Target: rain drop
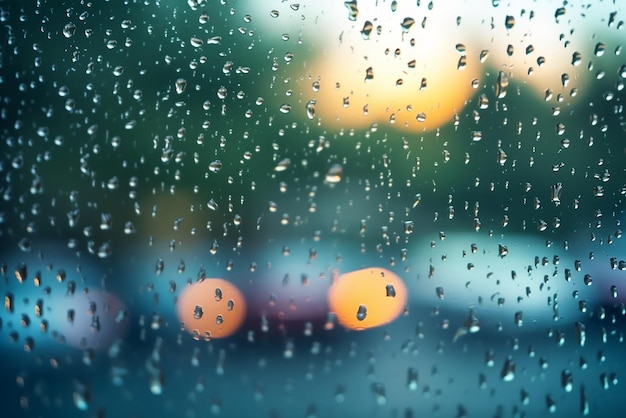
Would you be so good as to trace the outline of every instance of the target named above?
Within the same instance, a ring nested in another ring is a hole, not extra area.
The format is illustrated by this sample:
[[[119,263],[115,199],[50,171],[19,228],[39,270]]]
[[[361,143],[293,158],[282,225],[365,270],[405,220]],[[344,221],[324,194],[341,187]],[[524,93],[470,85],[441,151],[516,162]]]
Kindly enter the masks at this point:
[[[357,320],[362,321],[366,318],[367,313],[367,309],[365,305],[359,305],[359,307],[356,316]]]

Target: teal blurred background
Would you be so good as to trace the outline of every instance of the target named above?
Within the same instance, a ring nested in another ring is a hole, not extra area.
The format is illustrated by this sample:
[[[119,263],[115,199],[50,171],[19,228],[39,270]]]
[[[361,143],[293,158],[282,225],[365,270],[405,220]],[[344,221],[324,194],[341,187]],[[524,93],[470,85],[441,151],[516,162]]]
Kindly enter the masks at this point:
[[[496,98],[494,88],[502,63],[486,61],[482,79],[455,121],[427,132],[406,131],[381,120],[368,128],[338,128],[306,115],[307,96],[298,85],[308,83],[306,61],[325,47],[291,32],[286,42],[275,34],[303,19],[314,19],[303,4],[232,2],[104,2],[100,4],[0,1],[1,43],[2,220],[0,249],[4,294],[13,297],[16,309],[1,312],[2,385],[10,416],[246,416],[545,416],[554,401],[557,415],[578,415],[586,398],[592,416],[613,416],[620,399],[623,338],[623,271],[611,266],[626,258],[621,233],[626,185],[622,7],[615,4],[591,5],[587,17],[574,5],[568,13],[596,30],[580,45],[585,78],[577,97],[545,100],[535,87],[512,80],[505,98]],[[326,294],[332,271],[346,272],[369,266],[386,267],[401,276],[409,289],[408,312],[390,325],[362,332],[323,328],[327,320]],[[181,329],[174,307],[179,289],[204,276],[225,278],[241,288],[248,302],[248,319],[238,334],[228,340],[195,341]],[[122,302],[98,335],[111,334],[90,348],[59,342],[60,335],[93,331],[68,327],[64,316],[74,300],[67,287],[73,281],[78,293],[108,291]],[[283,318],[266,306],[272,292],[281,300],[315,301],[303,315]],[[454,339],[472,311],[481,319],[480,332]],[[42,297],[51,331],[43,335],[32,306]],[[264,27],[255,13],[281,12],[273,28]],[[516,379],[503,383],[504,365],[509,357],[516,362]],[[506,6],[484,2],[485,21]],[[27,281],[19,284],[14,273],[24,263],[28,268]],[[340,164],[341,181],[328,181],[327,172]],[[587,343],[580,345],[577,322],[586,324]],[[574,375],[573,391],[563,389],[565,371]],[[560,204],[552,200],[551,187],[561,183]],[[35,271],[42,271],[42,287],[31,286]],[[524,311],[524,326],[514,325],[514,313]],[[303,274],[313,279],[310,287],[297,286]],[[407,381],[414,371],[419,377],[416,391]],[[599,41],[607,47],[604,55],[593,54]],[[545,13],[553,15],[560,4],[548,3]],[[559,34],[566,38],[577,28],[565,26]],[[488,108],[480,109],[480,95],[490,98]],[[280,284],[286,274],[296,279],[287,286]],[[184,91],[176,92],[178,79],[186,80]],[[417,14],[427,15],[428,4],[419,5]],[[23,350],[30,336],[35,343],[33,350]],[[498,254],[499,243],[508,247],[508,255]],[[67,279],[57,280],[59,268],[67,271]],[[193,47],[192,37],[203,39],[203,46]],[[439,299],[436,288],[444,287],[447,297]],[[482,132],[482,140],[472,141],[472,132]],[[287,52],[296,54],[293,62],[283,60]],[[201,24],[203,9],[210,18]]]

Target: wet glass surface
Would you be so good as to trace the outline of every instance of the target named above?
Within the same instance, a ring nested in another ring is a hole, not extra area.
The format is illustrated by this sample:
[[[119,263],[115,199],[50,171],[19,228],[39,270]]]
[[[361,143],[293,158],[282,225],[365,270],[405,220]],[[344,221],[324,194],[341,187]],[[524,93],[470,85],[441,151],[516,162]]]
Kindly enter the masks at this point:
[[[626,248],[622,234],[626,188],[624,9],[620,2],[387,1],[228,1],[20,2],[0,0],[0,276],[4,306],[0,311],[2,409],[9,417],[199,416],[326,417],[619,416],[624,373]]]

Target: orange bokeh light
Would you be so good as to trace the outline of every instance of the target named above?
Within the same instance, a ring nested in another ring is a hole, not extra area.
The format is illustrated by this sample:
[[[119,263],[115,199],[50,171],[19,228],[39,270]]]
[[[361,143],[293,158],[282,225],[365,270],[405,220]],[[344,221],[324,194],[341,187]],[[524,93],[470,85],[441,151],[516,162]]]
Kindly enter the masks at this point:
[[[338,59],[339,65],[311,71],[313,78],[319,78],[321,87],[315,98],[316,102],[316,114],[325,123],[338,127],[348,127],[359,128],[368,126],[374,123],[388,123],[397,127],[413,131],[431,130],[453,121],[454,115],[460,113],[467,101],[473,94],[471,80],[479,76],[478,72],[467,69],[459,71],[454,68],[441,68],[439,73],[425,80],[427,87],[421,88],[422,79],[427,77],[405,76],[402,86],[396,86],[397,80],[384,64],[373,68],[376,78],[366,83],[363,79],[367,69],[351,68],[340,63],[344,60]]]
[[[347,329],[362,330],[387,324],[391,322],[401,315],[405,308],[407,300],[407,290],[403,280],[393,273],[383,268],[369,268],[342,274],[328,290],[328,297],[330,309],[337,317],[338,322]]]
[[[185,329],[199,338],[225,338],[235,333],[244,321],[246,313],[246,303],[244,297],[237,287],[225,280],[217,278],[209,278],[185,288],[177,301],[177,314]]]

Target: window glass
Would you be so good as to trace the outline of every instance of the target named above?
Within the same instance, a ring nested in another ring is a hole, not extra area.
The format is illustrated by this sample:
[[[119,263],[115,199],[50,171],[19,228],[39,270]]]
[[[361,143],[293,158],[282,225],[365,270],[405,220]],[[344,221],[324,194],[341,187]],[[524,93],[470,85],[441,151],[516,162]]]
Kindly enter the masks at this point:
[[[0,0],[0,288],[5,303],[0,312],[0,383],[5,416],[183,416],[336,417],[615,416],[623,397],[626,272],[626,247],[622,233],[626,193],[624,9],[620,2],[359,0],[345,1],[166,0],[73,2]]]

